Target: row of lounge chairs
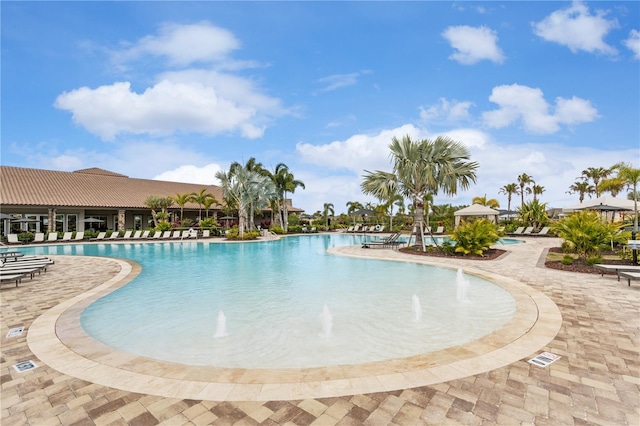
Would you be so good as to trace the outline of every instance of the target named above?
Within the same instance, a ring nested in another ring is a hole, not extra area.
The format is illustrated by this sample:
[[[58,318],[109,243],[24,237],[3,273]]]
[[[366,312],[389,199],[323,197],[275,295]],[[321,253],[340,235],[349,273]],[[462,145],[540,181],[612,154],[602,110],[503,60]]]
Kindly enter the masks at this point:
[[[534,227],[519,227],[514,231],[507,234],[510,235],[521,235],[542,236],[548,236],[549,228],[550,227],[544,227],[538,232],[534,233]]]
[[[191,230],[160,231],[156,231],[152,236],[150,230],[140,231],[125,231],[124,235],[121,237],[119,232],[115,231],[111,233],[110,237],[106,237],[106,232],[100,232],[96,238],[91,238],[90,241],[109,240],[130,240],[153,239],[194,239],[199,237],[197,230],[189,229]],[[78,231],[73,237],[73,232],[65,232],[60,239],[57,232],[52,232],[45,236],[45,233],[35,233],[33,243],[79,242],[84,240],[84,231]],[[7,234],[7,244],[22,244],[17,234]],[[211,236],[209,230],[203,230],[200,238],[208,238]]]
[[[350,233],[381,233],[385,231],[385,225],[372,225],[370,226],[358,224],[353,226],[349,226],[345,232]]]
[[[12,251],[8,252],[0,252],[0,284],[15,282],[17,288],[22,280],[28,277],[32,279],[43,272],[46,272],[48,266],[54,264],[54,261],[47,257],[34,255],[32,256],[25,256],[22,252]]]

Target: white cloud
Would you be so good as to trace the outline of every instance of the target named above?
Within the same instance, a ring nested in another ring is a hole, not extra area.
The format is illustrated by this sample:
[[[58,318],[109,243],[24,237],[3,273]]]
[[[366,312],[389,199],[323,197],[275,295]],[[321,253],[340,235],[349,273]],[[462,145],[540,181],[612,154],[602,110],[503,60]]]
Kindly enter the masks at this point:
[[[363,71],[345,74],[338,74],[332,75],[318,79],[317,82],[325,86],[318,91],[322,92],[332,91],[337,89],[354,85],[358,83],[358,79],[363,75],[372,73],[370,70],[363,70]]]
[[[565,9],[555,11],[541,21],[533,24],[534,33],[545,40],[555,42],[568,47],[572,52],[585,51],[591,53],[599,53],[609,55],[615,55],[618,51],[603,40],[610,30],[618,27],[617,21],[605,19],[606,12],[597,10],[596,15],[591,15],[589,8],[579,1],[574,1],[572,5]]]
[[[113,60],[117,63],[134,61],[149,55],[154,56],[165,57],[171,65],[186,66],[198,62],[211,62],[224,60],[230,52],[239,48],[241,44],[232,33],[225,29],[214,26],[205,21],[200,23],[186,25],[169,23],[160,27],[158,35],[149,35],[142,38],[135,43],[121,50],[112,53]]]
[[[332,169],[339,169],[350,170],[356,173],[361,173],[365,168],[371,170],[389,167],[389,152],[388,147],[391,142],[392,137],[401,137],[407,134],[413,138],[423,138],[427,136],[424,131],[409,124],[398,128],[382,131],[376,135],[370,135],[360,134],[354,135],[343,141],[335,141],[321,145],[315,145],[300,142],[296,146],[296,151],[301,155],[303,162]]]
[[[496,32],[484,26],[479,27],[461,26],[450,26],[443,31],[442,36],[447,39],[456,52],[452,54],[449,58],[458,62],[464,65],[471,65],[483,60],[489,60],[496,63],[502,63],[505,58],[504,54],[497,44],[498,38]]]
[[[45,168],[54,170],[71,171],[78,170],[83,168],[83,161],[79,156],[73,155],[62,154],[54,157],[52,157],[49,161],[50,164]]]
[[[469,119],[469,108],[475,104],[469,101],[448,100],[445,98],[440,98],[440,103],[426,107],[420,107],[420,118],[427,122],[449,122],[447,123],[457,122]]]
[[[490,127],[501,128],[508,126],[519,120],[523,123],[526,130],[536,133],[545,134],[557,132],[562,124],[571,125],[594,121],[598,116],[597,110],[586,100],[574,96],[570,99],[556,98],[555,112],[550,113],[550,106],[544,98],[542,91],[538,88],[533,88],[517,84],[494,87],[489,100],[499,105],[499,109],[482,113],[483,118],[486,125]]]
[[[182,165],[172,170],[165,171],[152,178],[156,180],[189,183],[211,185],[219,185],[219,181],[214,177],[217,172],[223,170],[219,164],[213,163],[200,167],[193,165]]]
[[[147,36],[131,47],[120,52],[118,60],[129,61],[147,56],[166,56],[175,65],[189,65],[195,62],[219,60],[226,64],[213,69],[185,69],[161,72],[155,78],[155,83],[139,92],[133,91],[131,81],[117,82],[95,88],[82,87],[58,95],[54,107],[71,112],[74,122],[105,140],[113,140],[117,137],[125,134],[154,136],[193,132],[209,135],[231,132],[237,132],[242,136],[250,139],[261,138],[272,118],[291,113],[282,107],[280,99],[265,95],[253,80],[219,70],[232,68],[226,54],[240,46],[231,33],[206,23],[191,25],[167,25],[162,28],[159,36]]]
[[[640,59],[640,31],[633,29],[629,33],[629,38],[623,41],[623,44],[634,53],[634,59]]]

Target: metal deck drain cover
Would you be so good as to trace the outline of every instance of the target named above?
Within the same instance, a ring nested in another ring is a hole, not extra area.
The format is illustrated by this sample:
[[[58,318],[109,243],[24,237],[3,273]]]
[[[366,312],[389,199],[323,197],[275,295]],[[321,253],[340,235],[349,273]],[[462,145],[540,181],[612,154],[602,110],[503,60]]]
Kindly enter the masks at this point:
[[[13,365],[13,368],[19,373],[31,370],[37,368],[37,366],[33,361],[29,360]]]
[[[21,327],[19,327],[10,329],[6,337],[9,338],[14,337],[21,336],[23,332],[25,327],[23,326]]]
[[[557,355],[548,352],[544,352],[529,360],[529,363],[543,367],[545,367],[550,364],[561,358],[561,356]]]

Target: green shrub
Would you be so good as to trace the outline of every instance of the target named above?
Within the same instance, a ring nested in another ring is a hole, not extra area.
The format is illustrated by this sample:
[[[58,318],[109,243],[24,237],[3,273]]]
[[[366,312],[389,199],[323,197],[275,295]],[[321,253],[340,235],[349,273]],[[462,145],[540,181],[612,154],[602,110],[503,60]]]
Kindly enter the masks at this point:
[[[457,227],[451,235],[451,239],[455,242],[455,252],[467,255],[471,254],[481,256],[493,245],[499,241],[500,237],[497,226],[488,220],[481,219],[470,222],[464,222]]]
[[[561,248],[564,253],[574,253],[575,251],[573,245],[567,242],[568,241],[563,241],[561,244]]]
[[[35,237],[35,235],[33,233],[29,232],[21,232],[23,233],[19,233],[17,238],[18,238],[19,241],[27,243],[33,241],[33,240]]]
[[[160,221],[155,229],[155,231],[167,231],[172,230],[172,224],[167,221]]]
[[[612,241],[615,243],[622,243],[629,238],[629,232],[619,232],[619,226],[601,220],[597,212],[585,210],[573,213],[568,216],[563,218],[551,225],[551,231],[564,240],[563,246],[577,253],[580,258],[586,259],[590,257],[598,256],[601,251],[609,247]]]
[[[301,225],[301,221],[300,217],[296,214],[295,213],[291,213],[288,215],[288,219],[287,221],[288,227],[292,226]]]
[[[282,227],[278,226],[272,226],[270,229],[270,231],[280,235],[285,234],[284,230]]]
[[[573,264],[573,258],[571,255],[567,254],[562,259],[562,261],[561,261],[563,265],[569,265]]]
[[[297,233],[302,232],[302,226],[300,225],[289,225],[288,230],[288,232],[293,233]],[[273,231],[273,228],[272,229]]]
[[[243,232],[242,236],[241,236],[238,228],[239,227],[235,226],[229,230],[226,234],[227,239],[232,240],[254,240],[258,238],[260,232],[254,231],[249,231]]]
[[[587,257],[586,262],[588,265],[593,266],[594,264],[598,264],[602,263],[602,257],[600,256],[590,256],[592,257]]]
[[[201,229],[211,229],[216,227],[219,226],[216,220],[212,218],[205,218],[199,222],[199,225]]]

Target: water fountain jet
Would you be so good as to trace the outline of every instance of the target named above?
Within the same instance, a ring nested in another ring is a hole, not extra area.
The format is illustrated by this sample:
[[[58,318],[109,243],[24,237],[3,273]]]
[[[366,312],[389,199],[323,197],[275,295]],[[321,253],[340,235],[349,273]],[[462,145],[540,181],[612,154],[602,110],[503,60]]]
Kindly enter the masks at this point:
[[[468,279],[464,274],[462,268],[458,268],[456,276],[456,297],[459,302],[468,302],[467,293],[470,286],[470,283]]]
[[[330,337],[332,332],[333,323],[333,319],[331,314],[327,306],[328,305],[324,305],[322,313],[320,314],[320,318],[322,326],[323,331],[320,336],[323,337]]]
[[[218,338],[223,337],[227,335],[226,330],[226,318],[222,310],[220,310],[217,317],[216,326],[216,331],[214,337],[214,338]]]
[[[412,306],[413,318],[413,322],[420,322],[422,318],[422,310],[418,296],[414,294],[412,297]]]

